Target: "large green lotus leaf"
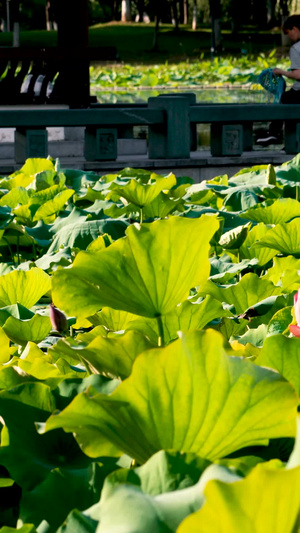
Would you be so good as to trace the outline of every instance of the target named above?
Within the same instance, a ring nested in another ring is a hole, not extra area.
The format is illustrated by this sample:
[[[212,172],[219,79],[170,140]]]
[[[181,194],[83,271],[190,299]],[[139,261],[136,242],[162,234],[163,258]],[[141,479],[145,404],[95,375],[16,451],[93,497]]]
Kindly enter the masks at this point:
[[[70,470],[87,467],[90,461],[81,451],[73,437],[61,431],[56,431],[46,434],[39,434],[34,423],[43,423],[56,408],[55,399],[49,387],[43,383],[29,382],[15,386],[12,390],[0,392],[0,405],[1,415],[5,422],[1,435],[0,462],[9,472],[11,477],[25,490],[30,490],[44,479],[52,469],[60,467]]]
[[[28,271],[17,270],[4,275],[0,277],[0,303],[1,307],[19,303],[25,307],[30,308],[45,294],[51,289],[51,279],[44,271],[38,268],[33,268]]]
[[[229,231],[224,233],[221,237],[219,241],[220,246],[225,249],[231,249],[231,250],[240,248],[244,242],[248,234],[249,230],[249,223],[245,224],[247,225],[240,226]]]
[[[248,269],[256,265],[259,261],[255,258],[251,259],[245,259],[237,263],[233,263],[231,258],[226,253],[220,257],[214,257],[210,259],[211,267],[211,272],[210,279],[222,284],[226,283],[236,276],[241,272],[246,269]]]
[[[196,220],[192,220],[176,217],[138,226],[130,226],[127,230],[127,237],[114,243],[100,253],[94,254],[83,252],[78,254],[71,269],[59,270],[53,275],[53,300],[56,306],[79,317],[86,317],[93,314],[102,307],[106,306],[149,317],[154,317],[168,313],[178,304],[186,299],[191,288],[203,284],[208,277],[210,267],[208,259],[209,242],[218,227],[218,221],[213,217],[205,216]]]
[[[21,320],[27,320],[31,319],[34,315],[34,313],[25,307],[18,303],[12,305],[1,308],[0,309],[0,326],[3,326],[8,318],[12,316]]]
[[[271,336],[280,334],[284,334],[288,332],[288,327],[292,320],[292,308],[290,305],[279,310],[274,314],[272,318],[268,324],[267,336]]]
[[[204,328],[208,323],[215,319],[232,315],[228,310],[224,309],[220,302],[208,295],[203,301],[194,303],[188,300],[184,302],[169,313],[163,316],[162,320],[164,333],[164,338],[166,344],[178,337],[178,331],[200,330]]]
[[[187,300],[174,308],[174,310],[162,316],[162,322],[164,341],[166,345],[172,340],[178,338],[178,332],[198,329],[202,329],[210,322],[215,319],[232,315],[228,310],[224,309],[221,303],[208,295],[204,300],[195,302]],[[104,308],[102,311],[89,318],[92,324],[97,325],[102,325],[108,330],[113,332],[122,330],[129,331],[133,330],[139,331],[148,337],[153,343],[157,344],[159,335],[158,325],[156,320],[136,315],[122,311],[117,311],[110,308]],[[84,342],[84,336],[79,334],[78,338]]]
[[[224,207],[229,211],[244,211],[250,208],[258,203],[259,199],[257,193],[261,193],[260,188],[256,187],[251,188],[256,190],[249,190],[249,187],[245,188],[240,187],[236,187],[231,189],[233,190],[228,189],[228,193],[224,201]]]
[[[35,314],[31,319],[27,320],[20,320],[12,316],[7,319],[3,327],[3,329],[7,336],[15,343],[24,346],[30,341],[38,343],[45,339],[51,330],[51,324],[49,316],[43,316],[39,314]]]
[[[153,455],[146,463],[138,467],[127,469],[123,468],[110,474],[105,482],[107,490],[120,483],[126,483],[139,486],[144,493],[154,496],[186,488],[195,485],[204,471],[210,465],[209,461],[191,453],[184,454],[176,451],[167,451],[161,450]]]
[[[227,341],[232,338],[236,338],[242,335],[248,330],[249,323],[248,320],[239,318],[238,320],[226,317],[222,319],[221,323],[214,326],[214,328],[222,334]]]
[[[8,227],[12,221],[13,219],[13,215],[10,208],[8,207],[1,207],[0,205],[0,229],[2,229],[2,230]]]
[[[77,191],[78,190],[92,186],[99,180],[99,175],[93,172],[75,169],[64,169],[63,172],[66,178],[66,184]]]
[[[190,188],[185,196],[185,200],[187,200],[189,204],[190,203],[198,205],[210,205],[214,201],[216,197],[213,191],[211,190],[204,189],[200,190],[197,192],[191,193]]]
[[[127,533],[135,532],[152,533],[174,533],[182,520],[192,512],[198,510],[204,503],[204,489],[210,479],[219,479],[231,483],[241,478],[223,467],[212,465],[207,468],[197,483],[191,487],[162,494],[151,496],[142,492],[141,488],[132,484],[124,483],[111,486],[109,477],[105,482],[101,496],[100,504],[91,509],[86,511],[90,517],[100,521],[96,533],[111,533],[122,530]],[[118,513],[113,511],[118,508]]]
[[[300,216],[300,205],[298,201],[294,199],[288,198],[280,198],[273,203],[269,206],[258,205],[244,213],[240,214],[241,217],[258,222],[262,222],[266,224],[277,224],[287,222],[292,219]]]
[[[36,184],[36,190],[39,191],[47,189],[55,185],[59,185],[62,186],[65,184],[66,178],[64,174],[53,169],[54,170],[45,170],[41,172],[39,172],[36,176],[35,182]]]
[[[157,345],[159,334],[157,320],[146,317],[144,317],[124,311],[120,311],[110,308],[103,308],[101,311],[88,318],[91,324],[98,327],[104,327],[107,332],[132,331],[130,330],[138,331],[147,337],[152,342]],[[168,343],[168,337],[164,326],[165,343]],[[79,334],[77,338],[85,342],[83,335]],[[165,317],[162,317],[163,324]],[[105,336],[103,332],[101,336]],[[95,327],[93,331],[98,328]]]
[[[298,531],[299,523],[300,497],[300,467],[288,470],[283,468],[277,460],[268,463],[257,465],[249,475],[243,480],[228,484],[214,479],[208,483],[204,490],[206,501],[200,510],[186,518],[178,528],[177,533],[219,533],[223,532],[238,533],[242,532],[247,533],[293,533]]]
[[[102,219],[104,220],[81,221],[71,224],[63,226],[56,234],[50,247],[47,253],[54,253],[62,247],[78,248],[84,251],[88,245],[100,235],[106,233],[116,240],[124,236],[128,224],[122,220],[118,220]]]
[[[153,344],[143,335],[136,331],[129,331],[123,335],[119,335],[115,337],[110,338],[99,335],[95,338],[87,345],[80,344],[73,346],[69,344],[67,340],[63,340],[50,351],[55,351],[56,355],[61,348],[62,342],[65,346],[65,348],[69,348],[68,353],[72,352],[72,356],[80,362],[83,358],[94,370],[101,374],[109,374],[124,379],[130,375],[133,363],[139,354],[148,349],[152,348]]]
[[[244,345],[248,345],[249,344],[258,348],[262,347],[262,346],[267,335],[267,325],[265,324],[261,324],[261,325],[254,329],[247,329],[246,333],[241,336],[238,338],[238,342]]]
[[[32,224],[32,220],[33,216],[30,207],[32,207],[28,204],[24,205],[20,205],[13,209],[13,212],[16,218],[16,219],[19,224],[23,224],[25,225]]]
[[[33,221],[43,220],[46,224],[48,222],[53,222],[53,217],[57,216],[58,213],[62,210],[69,199],[70,199],[74,192],[74,190],[67,189],[60,192],[51,200],[47,201],[37,209],[33,218]]]
[[[97,522],[76,509],[74,509],[68,516],[63,523],[59,529],[57,529],[57,533],[95,533],[97,526]]]
[[[17,175],[22,174],[35,177],[37,174],[46,170],[54,170],[55,166],[53,162],[49,159],[41,158],[30,158],[25,161],[25,162],[21,169],[15,173]]]
[[[27,175],[20,173],[18,174],[17,172],[11,176],[0,179],[0,189],[4,189],[11,190],[15,188],[22,187],[24,187],[29,189],[33,183],[35,179],[34,176]]]
[[[248,445],[264,444],[271,438],[295,435],[297,397],[292,387],[280,375],[239,358],[227,356],[223,346],[224,337],[213,329],[205,332],[189,332],[165,348],[146,351],[136,359],[131,375],[109,396],[99,394],[90,398],[85,394],[78,395],[68,407],[59,414],[50,417],[46,425],[47,429],[62,427],[67,431],[73,431],[86,454],[93,456],[103,455],[103,447],[106,438],[121,450],[142,463],[160,449],[171,449],[187,452],[193,452],[205,458],[212,459],[225,456]]]
[[[35,263],[37,267],[43,269],[41,270],[46,270],[51,269],[53,265],[57,265],[66,266],[70,265],[72,261],[72,251],[70,247],[65,247],[67,248],[63,248],[55,253],[51,254],[45,254],[40,257]]]
[[[77,202],[85,202],[83,203],[89,202],[94,203],[99,205],[98,210],[103,209],[108,206],[108,202],[106,200],[105,202],[105,197],[102,191],[97,190],[90,186],[89,187],[78,190],[74,196],[74,203]],[[91,212],[96,211],[97,209],[95,204],[95,209],[92,209]]]
[[[70,470],[59,468],[52,470],[42,482],[32,490],[23,493],[20,505],[20,512],[19,519],[24,523],[33,523],[36,527],[44,520],[48,523],[50,527],[47,531],[56,532],[58,527],[62,524],[71,510],[76,509],[83,510],[93,505],[98,502],[102,486],[106,475],[113,470],[118,467],[115,460],[108,460],[106,466],[104,458],[103,464],[99,465],[95,463],[91,463],[87,468]]]
[[[185,212],[184,216],[187,218],[198,218],[205,214],[215,214],[218,218],[220,222],[220,226],[223,232],[228,231],[234,228],[244,224],[244,219],[240,218],[237,214],[224,211],[210,207],[198,206]],[[219,232],[217,234],[220,238]]]
[[[0,533],[38,533],[35,527],[31,524],[26,524],[21,527],[19,527],[16,529],[12,527],[4,526],[0,529]]]
[[[300,359],[300,341],[296,338],[289,338],[282,335],[275,335],[266,338],[261,352],[255,362],[257,365],[273,368],[292,384],[299,396],[300,394],[300,377],[299,373]]]
[[[249,168],[248,167],[240,170],[229,179],[228,182],[229,185],[245,185],[249,184],[249,180],[253,185],[263,185],[267,183],[267,173],[268,165],[256,165]]]
[[[10,360],[11,356],[10,345],[10,340],[3,329],[3,328],[0,327],[0,364],[2,364],[6,363]]]
[[[117,194],[132,203],[142,208],[153,201],[158,196],[161,191],[171,189],[176,183],[176,178],[174,174],[170,173],[167,177],[161,177],[151,173],[150,183],[145,184],[134,179],[129,180],[123,187],[113,186],[112,193]]]
[[[33,191],[31,191],[30,204],[38,206],[43,204],[44,203],[54,199],[56,195],[64,190],[68,190],[63,185],[55,184],[57,185],[53,185],[43,190]]]
[[[298,186],[300,182],[299,162],[299,153],[293,159],[289,161],[284,163],[280,166],[276,168],[276,175],[278,182],[284,185],[294,186]]]
[[[263,238],[267,233],[271,229],[263,223],[259,223],[250,230],[247,237],[242,245],[239,250],[240,257],[250,259],[257,259],[260,266],[262,266],[269,262],[277,253],[277,250],[265,247],[256,246],[257,241]]]
[[[7,366],[5,365],[0,367],[0,390],[4,389],[7,390],[28,381],[28,376],[21,375],[19,371],[17,370],[18,358],[10,362],[16,366]]]
[[[263,323],[267,323],[278,310],[288,305],[290,298],[289,296],[276,294],[260,300],[257,304],[252,304],[250,308],[247,309],[241,318],[245,318],[251,321],[251,325],[258,325],[262,323],[260,317],[263,317]]]
[[[300,260],[291,255],[286,257],[274,257],[273,263],[273,267],[269,268],[263,279],[267,279],[273,282],[274,285],[280,285],[283,291],[289,289],[290,285],[286,285],[286,281],[290,281],[290,275],[291,273],[295,283],[297,283],[297,279],[299,279],[298,271],[300,270]],[[291,292],[298,289],[300,283],[300,279],[297,287],[293,287],[287,292]]]
[[[249,273],[242,277],[242,278],[237,284],[231,285],[226,288],[219,287],[210,280],[206,283],[200,292],[204,294],[209,294],[221,302],[225,302],[234,306],[236,314],[239,315],[243,313],[248,309],[259,302],[269,297],[269,296],[281,294],[281,287],[275,287],[272,282],[259,278],[255,273]]]
[[[151,203],[147,204],[143,210],[143,214],[144,218],[164,218],[174,211],[177,210],[184,210],[183,203],[181,199],[175,200],[169,198],[167,194],[161,192]]]
[[[195,302],[188,300],[177,306],[170,312],[162,316],[162,322],[165,344],[167,344],[172,340],[178,338],[178,332],[198,329],[202,329],[211,321],[220,317],[231,316],[231,314],[228,310],[224,309],[221,303],[208,295],[202,302]],[[156,319],[152,319],[136,315],[123,311],[119,311],[109,308],[103,308],[101,312],[97,313],[94,317],[89,317],[90,321],[95,325],[101,324],[110,331],[118,331],[123,330],[127,331],[134,330],[139,331],[148,337],[152,342],[157,344],[159,333]]]
[[[76,223],[83,222],[87,220],[87,213],[84,211],[76,207],[71,208],[71,205],[70,208],[66,208],[66,210],[60,213],[60,214],[55,220],[52,226],[49,228],[52,235],[56,234],[66,226],[75,224]]]
[[[61,368],[58,368],[49,352],[47,353],[43,352],[34,342],[28,342],[18,361],[18,367],[22,369],[23,371],[39,380],[49,380],[49,378],[56,378],[61,377],[62,379],[73,378],[75,373],[68,365],[68,374],[62,373]],[[85,375],[80,376],[85,378]]]
[[[18,207],[16,206],[20,204],[23,205],[28,203],[30,197],[28,191],[23,187],[19,187],[11,190],[8,193],[1,197],[0,202],[0,206],[7,206],[13,208]]]
[[[45,170],[53,170],[54,166],[53,162],[48,159],[36,158],[31,158],[26,160],[25,164],[18,170],[11,175],[4,179],[0,180],[0,188],[7,189],[11,190],[16,187],[28,187],[35,179],[36,174]]]
[[[254,185],[263,185],[267,184],[272,185],[276,185],[276,175],[275,170],[273,166],[269,164],[270,165],[256,165],[250,168],[244,168],[237,172],[234,176],[229,179],[229,185],[246,185],[250,183]]]
[[[269,230],[265,236],[261,239],[259,241],[256,246],[268,247],[274,249],[283,254],[290,255],[300,255],[300,218],[296,218],[291,221],[292,222],[279,224]]]
[[[111,470],[118,468],[117,463],[110,460],[111,464],[107,465],[105,460],[101,458],[102,466],[93,463],[88,468],[70,472],[63,469],[57,469],[51,472],[43,482],[33,490],[24,494],[21,501],[20,517],[24,522],[33,523],[37,525],[44,519],[56,529],[58,525],[62,523],[69,511],[74,508],[81,509],[86,509],[98,501],[100,491],[105,475]],[[142,491],[153,496],[174,490],[182,489],[197,483],[201,474],[209,463],[191,454],[186,454],[158,452],[144,466],[134,469],[122,469],[114,470],[105,481],[106,487],[106,493],[118,483],[127,483],[140,486]]]

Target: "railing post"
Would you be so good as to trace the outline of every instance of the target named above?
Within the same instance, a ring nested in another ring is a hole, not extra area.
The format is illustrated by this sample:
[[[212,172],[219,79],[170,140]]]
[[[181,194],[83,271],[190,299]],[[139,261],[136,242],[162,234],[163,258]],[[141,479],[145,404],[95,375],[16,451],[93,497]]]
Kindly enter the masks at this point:
[[[295,121],[286,121],[285,124],[285,152],[288,154],[295,154],[299,153],[300,149],[300,123]]]
[[[243,126],[242,124],[233,124],[211,123],[211,155],[214,156],[241,155],[244,147]]]
[[[48,155],[48,133],[45,127],[36,128],[24,127],[17,127],[15,131],[15,144],[14,142],[15,159],[16,163],[23,163],[28,158],[46,158]]]
[[[87,161],[106,160],[115,160],[117,157],[117,129],[113,128],[108,128],[106,129],[93,126],[88,126],[85,130],[84,154]]]
[[[190,131],[190,114],[189,109],[190,107],[189,98],[181,96],[160,96],[158,97],[152,97],[148,99],[148,107],[151,109],[164,109],[166,117],[165,123],[149,127],[149,159],[164,158],[190,158],[191,135]]]

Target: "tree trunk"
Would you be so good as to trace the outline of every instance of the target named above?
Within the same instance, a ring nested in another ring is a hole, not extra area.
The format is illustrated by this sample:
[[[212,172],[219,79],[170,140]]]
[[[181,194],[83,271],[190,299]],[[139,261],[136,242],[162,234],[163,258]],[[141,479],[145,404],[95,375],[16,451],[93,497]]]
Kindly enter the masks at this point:
[[[184,0],[183,7],[183,24],[186,25],[188,24],[188,20],[189,8],[188,0]]]
[[[173,0],[171,4],[171,9],[172,23],[174,27],[175,31],[179,31],[179,26],[178,13],[177,4],[177,0]]]
[[[122,0],[121,7],[121,21],[124,22],[130,22],[131,20],[131,7],[130,0]]]
[[[288,0],[280,0],[281,23],[282,25],[287,18],[288,18],[289,14],[289,9]],[[289,46],[291,43],[291,41],[288,36],[281,32],[281,42],[282,46]]]
[[[160,14],[159,10],[157,7],[157,12],[155,18],[155,22],[154,35],[153,40],[152,51],[158,51],[158,40],[159,30]]]
[[[194,0],[193,9],[192,25],[192,29],[194,32],[197,28],[197,2],[198,1]]]
[[[268,0],[267,5],[267,21],[269,25],[272,25],[274,22],[275,24],[275,13],[277,0]]]
[[[210,5],[211,27],[211,50],[212,54],[216,53],[221,47],[222,40],[221,29],[221,0],[210,0]]]
[[[145,9],[144,0],[138,0],[137,6],[138,10],[138,22],[142,23],[143,21],[144,11]]]

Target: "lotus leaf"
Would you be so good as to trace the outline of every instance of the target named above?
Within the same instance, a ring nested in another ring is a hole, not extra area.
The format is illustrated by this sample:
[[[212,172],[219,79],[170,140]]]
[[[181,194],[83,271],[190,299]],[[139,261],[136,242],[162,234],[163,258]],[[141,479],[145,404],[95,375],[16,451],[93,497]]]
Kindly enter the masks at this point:
[[[265,444],[269,438],[295,436],[297,397],[293,389],[280,375],[239,358],[227,356],[223,346],[224,338],[212,329],[205,332],[190,332],[163,349],[150,350],[140,355],[135,362],[131,376],[120,385],[109,397],[100,394],[90,397],[86,394],[78,395],[64,411],[49,418],[46,425],[47,430],[62,427],[67,431],[72,431],[87,455],[97,457],[107,451],[107,440],[114,444],[117,448],[143,462],[160,449],[172,449],[185,452],[192,452],[211,460],[222,457],[248,445]]]
[[[129,226],[126,239],[120,239],[98,254],[79,252],[71,269],[59,270],[53,275],[53,299],[56,306],[64,310],[70,315],[74,314],[79,317],[86,317],[106,306],[149,317],[154,317],[168,313],[179,303],[186,299],[191,288],[202,284],[209,276],[209,263],[208,258],[209,242],[218,227],[218,221],[209,215],[196,220],[192,220],[176,217],[138,226]]]

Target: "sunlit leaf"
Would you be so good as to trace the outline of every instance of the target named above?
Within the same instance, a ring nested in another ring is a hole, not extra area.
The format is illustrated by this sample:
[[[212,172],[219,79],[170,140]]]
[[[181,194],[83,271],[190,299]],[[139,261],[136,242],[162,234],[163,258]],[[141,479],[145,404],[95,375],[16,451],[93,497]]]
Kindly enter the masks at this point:
[[[161,449],[172,449],[185,452],[193,452],[205,458],[212,459],[225,456],[247,445],[267,444],[269,438],[295,436],[297,397],[293,389],[280,375],[239,358],[227,356],[223,346],[224,338],[212,329],[205,332],[191,332],[163,349],[150,350],[140,355],[134,364],[131,376],[121,384],[111,396],[99,395],[78,395],[64,411],[49,418],[46,429],[62,427],[67,431],[73,431],[86,454],[96,457],[107,450],[107,440],[124,452],[142,462]]]
[[[0,304],[2,307],[18,303],[28,308],[32,307],[40,298],[50,290],[51,286],[51,281],[49,276],[42,270],[38,268],[33,268],[28,271],[17,270],[4,275],[0,277]]]
[[[206,502],[200,510],[186,518],[178,528],[178,533],[199,533],[229,531],[233,533],[238,533],[242,531],[246,533],[283,533],[292,533],[298,529],[298,517],[300,505],[300,467],[288,471],[275,461],[270,463],[257,465],[249,475],[243,480],[228,484],[221,481],[210,481],[204,490]]]
[[[204,216],[199,219],[193,220],[176,217],[139,226],[130,226],[127,230],[127,237],[117,241],[101,252],[93,255],[86,252],[79,252],[71,269],[57,271],[53,277],[53,300],[56,306],[64,310],[70,315],[85,317],[93,314],[101,308],[107,306],[145,316],[154,317],[169,312],[179,303],[186,299],[191,288],[203,283],[209,275],[209,263],[208,259],[209,241],[219,225],[217,220],[209,216]]]

